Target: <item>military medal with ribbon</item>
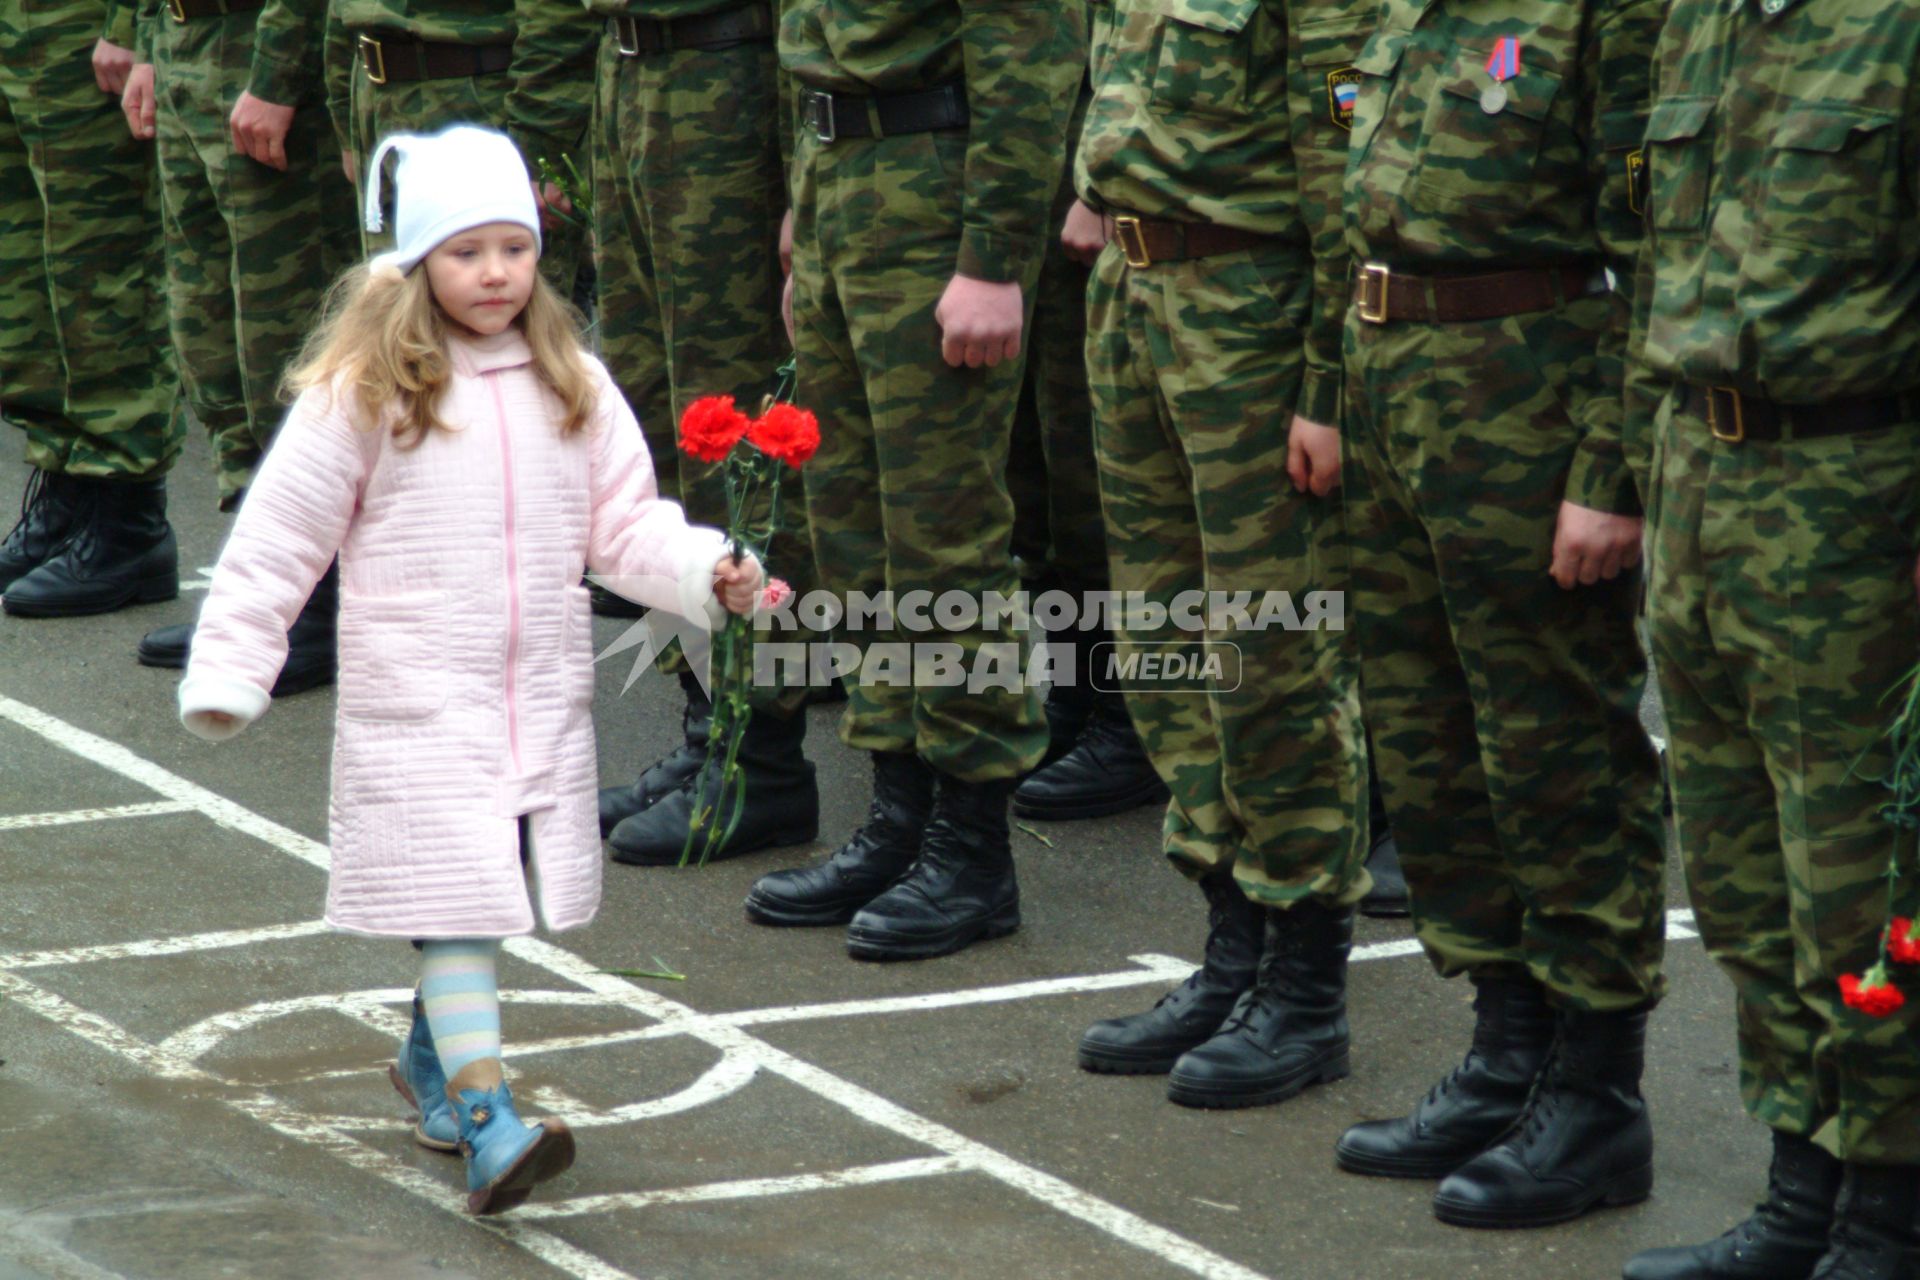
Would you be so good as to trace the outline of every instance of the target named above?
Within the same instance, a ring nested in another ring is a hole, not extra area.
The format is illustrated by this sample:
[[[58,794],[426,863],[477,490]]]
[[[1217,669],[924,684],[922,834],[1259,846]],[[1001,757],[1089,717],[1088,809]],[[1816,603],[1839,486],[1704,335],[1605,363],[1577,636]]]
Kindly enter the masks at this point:
[[[1521,69],[1521,50],[1519,38],[1512,36],[1504,36],[1499,39],[1485,67],[1491,82],[1481,93],[1480,106],[1487,115],[1495,115],[1504,110],[1509,103],[1509,93],[1505,82],[1519,74]]]

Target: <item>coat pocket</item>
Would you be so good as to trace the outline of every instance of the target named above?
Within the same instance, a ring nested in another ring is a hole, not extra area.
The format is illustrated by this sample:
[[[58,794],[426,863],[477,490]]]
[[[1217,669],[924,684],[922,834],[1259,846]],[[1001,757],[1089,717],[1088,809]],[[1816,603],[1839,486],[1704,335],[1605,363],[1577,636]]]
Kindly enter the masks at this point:
[[[368,597],[343,595],[338,625],[339,713],[347,719],[377,722],[420,722],[438,715],[447,701],[446,660],[446,609],[443,597],[435,591]]]
[[[1261,0],[1151,0],[1151,8],[1163,17],[1151,96],[1155,108],[1174,113],[1237,118],[1249,116],[1255,92],[1256,50]]]
[[[1645,143],[1648,224],[1656,231],[1683,236],[1703,234],[1712,182],[1712,134],[1708,126],[1716,102],[1711,97],[1674,97],[1656,102],[1648,121]]]
[[[1525,208],[1535,188],[1535,175],[1553,105],[1562,85],[1559,75],[1529,69],[1502,82],[1497,90],[1484,69],[1485,55],[1472,52],[1441,80],[1428,108],[1416,192],[1430,204]],[[1497,96],[1497,111],[1485,109],[1495,99],[1485,98],[1491,89]]]
[[[1786,112],[1773,132],[1768,160],[1766,196],[1756,226],[1756,239],[1764,243],[1781,244],[1847,256],[1864,255],[1884,244],[1892,224],[1901,166],[1894,148],[1898,132],[1893,115],[1837,106],[1811,106]]]

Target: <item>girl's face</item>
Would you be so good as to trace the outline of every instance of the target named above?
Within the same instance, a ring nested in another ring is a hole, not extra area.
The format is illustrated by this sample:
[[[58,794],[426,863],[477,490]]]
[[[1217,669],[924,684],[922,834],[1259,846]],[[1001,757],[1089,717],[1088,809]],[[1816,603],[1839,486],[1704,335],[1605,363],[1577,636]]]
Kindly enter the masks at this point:
[[[461,328],[482,336],[497,334],[507,328],[525,307],[533,289],[538,253],[535,238],[529,230],[515,223],[500,222],[487,224],[452,236],[434,248],[424,260],[431,292],[444,313]]]

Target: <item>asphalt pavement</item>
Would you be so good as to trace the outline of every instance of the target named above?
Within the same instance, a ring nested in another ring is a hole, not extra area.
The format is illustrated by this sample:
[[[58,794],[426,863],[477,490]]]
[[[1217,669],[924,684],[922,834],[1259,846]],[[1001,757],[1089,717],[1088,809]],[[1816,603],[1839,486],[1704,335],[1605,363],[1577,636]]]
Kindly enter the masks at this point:
[[[755,875],[822,856],[816,843],[691,870],[608,867],[605,904],[590,928],[511,943],[502,969],[509,1067],[526,1110],[566,1116],[579,1133],[579,1162],[521,1211],[489,1221],[465,1216],[458,1161],[418,1149],[386,1076],[415,972],[407,946],[332,934],[320,926],[332,691],[284,699],[238,741],[210,746],[184,733],[173,714],[176,673],[139,668],[132,649],[145,629],[193,617],[229,521],[215,512],[205,442],[196,441],[174,475],[172,502],[187,587],[178,601],[91,619],[0,624],[0,1280],[539,1277],[904,1278],[1607,1280],[1635,1249],[1711,1236],[1744,1214],[1764,1183],[1765,1136],[1739,1115],[1729,990],[1678,913],[1670,920],[1671,997],[1655,1015],[1647,1087],[1659,1143],[1653,1199],[1542,1232],[1488,1234],[1445,1227],[1429,1215],[1430,1183],[1363,1180],[1335,1170],[1331,1144],[1350,1122],[1400,1114],[1458,1059],[1471,1029],[1468,987],[1436,979],[1400,922],[1363,922],[1351,978],[1354,1074],[1276,1108],[1204,1113],[1170,1105],[1161,1078],[1092,1076],[1075,1067],[1074,1040],[1089,1021],[1144,1007],[1198,959],[1206,922],[1200,896],[1159,856],[1157,812],[1015,832],[1025,923],[1017,935],[928,963],[871,966],[847,959],[838,930],[773,931],[746,922],[740,900]],[[678,688],[651,673],[622,696],[623,661],[600,669],[597,707],[603,780],[624,782],[674,741]],[[823,841],[844,839],[866,809],[868,765],[834,737],[838,708],[814,708],[807,745],[823,789]],[[0,494],[21,491],[25,468],[0,461]],[[659,966],[683,979],[622,978],[607,970]],[[600,619],[603,648],[626,624]]]

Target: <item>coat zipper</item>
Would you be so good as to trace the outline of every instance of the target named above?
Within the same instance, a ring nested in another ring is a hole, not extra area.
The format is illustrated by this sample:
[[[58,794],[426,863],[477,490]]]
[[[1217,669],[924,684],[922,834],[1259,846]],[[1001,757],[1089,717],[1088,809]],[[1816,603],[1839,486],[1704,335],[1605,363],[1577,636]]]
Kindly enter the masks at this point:
[[[516,499],[512,446],[504,403],[497,376],[489,374],[488,381],[496,408],[503,473],[503,511],[505,530],[505,564],[507,581],[508,605],[505,686],[505,709],[510,755],[516,777],[522,772],[518,719],[517,665],[520,642],[521,617],[517,554]]]

